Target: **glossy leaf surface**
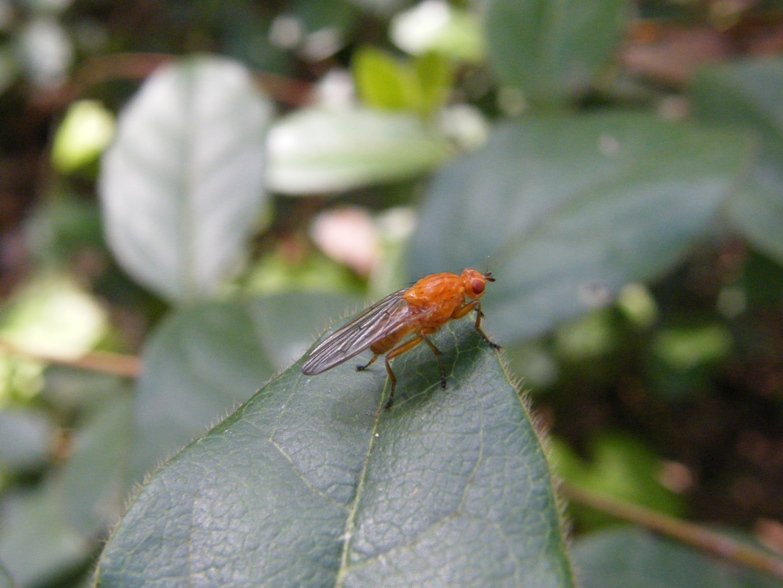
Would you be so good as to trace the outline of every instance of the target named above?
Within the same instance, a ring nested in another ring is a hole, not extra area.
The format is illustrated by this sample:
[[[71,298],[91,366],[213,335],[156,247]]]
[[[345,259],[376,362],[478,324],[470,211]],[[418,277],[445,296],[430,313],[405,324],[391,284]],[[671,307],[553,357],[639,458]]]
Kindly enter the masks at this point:
[[[113,534],[97,567],[98,586],[144,585],[418,586],[430,584],[469,586],[573,586],[547,465],[528,415],[500,365],[496,354],[477,335],[468,319],[445,327],[434,339],[442,350],[450,387],[442,391],[431,351],[423,346],[396,359],[395,370],[400,380],[395,406],[389,411],[380,410],[387,384],[383,367],[357,375],[351,362],[314,377],[303,376],[297,364],[273,380],[229,418],[178,454],[148,481]]]
[[[275,373],[291,364],[312,342],[320,330],[327,326],[330,317],[340,316],[360,303],[355,299],[337,295],[290,293],[285,295],[264,297],[243,302],[211,302],[181,308],[165,320],[151,338],[142,357],[144,368],[137,385],[135,411],[136,434],[130,478],[141,483],[145,474],[249,398]]]

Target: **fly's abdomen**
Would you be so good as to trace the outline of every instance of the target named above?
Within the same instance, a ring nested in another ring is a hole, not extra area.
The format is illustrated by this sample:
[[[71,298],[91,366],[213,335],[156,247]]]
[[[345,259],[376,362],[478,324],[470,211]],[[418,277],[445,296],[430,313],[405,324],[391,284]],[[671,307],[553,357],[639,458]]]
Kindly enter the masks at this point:
[[[370,346],[371,351],[377,355],[381,355],[392,349],[402,338],[410,332],[410,328],[399,328],[395,331],[378,340]]]

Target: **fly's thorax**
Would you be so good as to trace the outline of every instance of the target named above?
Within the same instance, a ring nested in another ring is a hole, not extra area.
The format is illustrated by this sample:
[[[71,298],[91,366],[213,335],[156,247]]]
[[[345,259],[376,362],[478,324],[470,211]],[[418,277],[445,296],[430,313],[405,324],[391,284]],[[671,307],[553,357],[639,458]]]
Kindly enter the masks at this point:
[[[412,308],[425,309],[435,306],[461,304],[464,294],[462,277],[452,273],[431,274],[421,279],[405,292],[403,298]]]

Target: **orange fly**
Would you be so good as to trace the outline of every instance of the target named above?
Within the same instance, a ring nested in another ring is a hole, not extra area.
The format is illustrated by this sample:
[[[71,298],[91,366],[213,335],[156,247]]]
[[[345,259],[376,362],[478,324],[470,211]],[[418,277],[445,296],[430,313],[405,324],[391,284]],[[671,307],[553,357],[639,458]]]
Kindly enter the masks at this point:
[[[460,275],[446,272],[428,275],[417,282],[411,287],[398,290],[371,306],[357,317],[336,331],[310,351],[302,367],[302,372],[307,375],[319,374],[348,360],[369,348],[375,354],[367,364],[357,366],[357,371],[365,370],[381,355],[386,354],[385,361],[386,369],[391,382],[391,392],[385,408],[391,407],[397,380],[390,365],[392,359],[412,349],[423,341],[431,348],[438,360],[442,388],[446,389],[446,378],[440,356],[441,352],[428,337],[449,321],[463,317],[473,310],[477,312],[475,329],[493,349],[500,349],[499,345],[491,341],[481,328],[482,313],[479,300],[484,294],[486,283],[495,281],[490,272],[482,273],[466,267]],[[413,337],[401,344],[402,339],[412,332]]]

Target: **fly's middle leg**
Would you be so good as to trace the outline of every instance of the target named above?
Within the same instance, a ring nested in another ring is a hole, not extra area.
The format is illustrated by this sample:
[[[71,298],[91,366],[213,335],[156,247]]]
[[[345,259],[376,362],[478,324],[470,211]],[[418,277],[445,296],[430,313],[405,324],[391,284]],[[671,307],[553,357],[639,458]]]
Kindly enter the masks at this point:
[[[392,359],[412,349],[420,343],[425,338],[421,335],[416,335],[415,337],[393,349],[385,356],[385,363],[388,375],[391,382],[391,389],[389,398],[385,406],[386,411],[390,408],[392,404],[397,380],[392,370],[390,362]]]

